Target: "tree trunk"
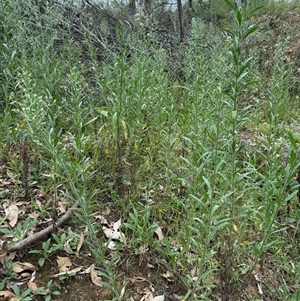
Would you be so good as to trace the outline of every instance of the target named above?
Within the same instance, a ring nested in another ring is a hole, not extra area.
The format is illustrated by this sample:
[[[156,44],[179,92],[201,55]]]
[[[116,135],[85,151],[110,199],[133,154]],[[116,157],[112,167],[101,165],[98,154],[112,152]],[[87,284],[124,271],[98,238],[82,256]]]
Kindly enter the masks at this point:
[[[144,0],[144,13],[145,15],[149,15],[151,11],[151,0]]]
[[[183,23],[182,16],[182,4],[181,0],[177,0],[178,15],[179,29],[179,39],[180,43],[182,43],[184,39]]]
[[[128,10],[130,15],[132,16],[136,14],[136,1],[134,0],[129,0]]]

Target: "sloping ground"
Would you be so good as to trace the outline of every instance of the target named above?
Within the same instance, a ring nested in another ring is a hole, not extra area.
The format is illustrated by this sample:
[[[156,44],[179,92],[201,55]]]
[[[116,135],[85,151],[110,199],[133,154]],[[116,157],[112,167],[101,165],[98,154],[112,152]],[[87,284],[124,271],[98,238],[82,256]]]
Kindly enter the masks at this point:
[[[3,264],[9,255],[15,264],[13,269],[16,274],[13,280],[9,279],[5,289],[12,289],[14,284],[23,281],[22,291],[35,283],[39,288],[44,287],[39,296],[34,296],[32,300],[45,300],[46,295],[52,295],[52,300],[109,300],[113,298],[111,290],[119,291],[119,300],[123,298],[132,301],[153,301],[163,300],[161,296],[164,295],[165,300],[183,300],[184,290],[180,285],[180,263],[178,267],[178,275],[174,275],[169,272],[156,260],[158,256],[153,250],[145,249],[136,254],[131,250],[123,250],[120,259],[113,264],[114,271],[123,274],[114,282],[104,278],[109,287],[105,287],[93,272],[94,259],[87,248],[81,246],[85,236],[85,226],[80,229],[73,229],[72,218],[66,223],[54,231],[59,234],[65,233],[70,236],[55,253],[50,255],[42,266],[38,268],[38,263],[43,254],[27,254],[31,250],[42,251],[41,243],[48,240],[38,241],[15,254],[6,254],[7,250],[3,243],[1,247],[0,258]],[[38,185],[30,188],[34,199],[34,203],[28,203],[24,198],[24,189],[18,180],[20,175],[13,174],[5,165],[1,170],[0,187],[0,194],[1,202],[0,215],[2,219],[10,212],[10,217],[5,223],[4,228],[8,229],[7,236],[10,240],[16,238],[8,235],[15,231],[15,237],[20,232],[17,226],[17,222],[25,223],[26,216],[35,216],[39,222],[35,225],[30,225],[26,235],[30,236],[34,230],[38,231],[50,225],[55,214],[63,215],[66,210],[62,195],[58,197],[57,212],[52,212],[51,208],[41,217],[40,210],[46,207],[47,200],[52,199],[52,195],[44,192]],[[273,64],[274,52],[280,36],[282,38],[282,42],[287,48],[281,59],[291,62],[293,73],[291,86],[292,94],[295,98],[299,95],[300,47],[299,15],[293,11],[286,14],[277,16],[271,15],[261,15],[258,21],[260,28],[258,33],[261,68],[266,70]],[[256,300],[276,300],[273,293],[282,281],[289,282],[288,273],[299,273],[299,265],[296,257],[294,261],[291,247],[291,254],[286,254],[290,259],[290,272],[280,268],[280,263],[273,259],[273,254],[267,254],[256,267],[251,278],[245,287],[245,291]],[[100,212],[94,213],[102,218],[98,222],[117,231],[116,226],[117,221],[109,212]],[[63,266],[69,271],[73,271],[72,275],[61,274],[57,275]],[[2,293],[0,300],[13,300],[14,296]],[[288,287],[296,291],[300,289],[299,284],[288,283]],[[220,290],[219,286],[214,294],[215,300],[220,300]],[[1,278],[10,276],[6,270],[0,269]],[[112,259],[115,250],[107,250],[107,258]],[[216,279],[205,279],[208,285],[213,283]],[[56,297],[52,292],[56,290],[60,291],[60,295]],[[14,201],[14,207],[7,206],[10,200]],[[29,263],[22,267],[16,264],[18,262]],[[197,272],[191,267],[191,276]],[[155,239],[160,240],[159,233]],[[55,285],[49,283],[53,279]],[[102,221],[103,217],[109,221]],[[64,264],[60,263],[63,257]],[[101,265],[106,266],[105,261]]]
[[[282,48],[282,52],[281,60],[290,64],[292,72],[291,81],[291,92],[292,96],[299,96],[300,92],[300,26],[299,22],[300,14],[296,12],[289,11],[279,14],[267,14],[260,16],[257,22],[259,29],[256,34],[256,38],[252,38],[250,43],[254,43],[258,42],[259,55],[259,59],[261,67],[264,72],[269,71],[274,64],[274,53],[277,48]]]

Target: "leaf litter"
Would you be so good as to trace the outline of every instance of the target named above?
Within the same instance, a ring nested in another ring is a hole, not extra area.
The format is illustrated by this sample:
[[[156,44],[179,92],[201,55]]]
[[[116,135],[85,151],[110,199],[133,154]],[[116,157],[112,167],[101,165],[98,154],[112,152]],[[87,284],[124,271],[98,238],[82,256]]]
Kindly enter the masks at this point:
[[[52,254],[41,268],[33,263],[38,263],[40,254],[28,254],[20,252],[15,260],[15,252],[9,252],[8,246],[13,242],[21,239],[16,235],[15,228],[17,227],[21,228],[26,216],[31,221],[37,220],[36,227],[33,223],[30,228],[23,232],[25,238],[31,236],[36,232],[44,225],[51,223],[51,219],[46,215],[40,213],[43,211],[50,211],[49,198],[40,188],[35,188],[34,202],[26,202],[20,197],[13,201],[9,199],[2,199],[0,210],[0,215],[4,218],[1,227],[4,231],[4,235],[0,241],[0,262],[4,268],[10,261],[12,264],[12,270],[17,276],[6,281],[6,288],[11,289],[14,285],[21,286],[26,285],[32,292],[36,292],[52,279],[58,279],[62,277],[68,277],[70,289],[68,293],[70,300],[75,300],[80,294],[83,295],[92,291],[95,296],[90,300],[103,300],[101,299],[96,299],[100,296],[109,296],[110,292],[101,284],[102,280],[95,269],[95,265],[84,266],[81,261],[81,252],[84,245],[85,236],[84,232],[74,233],[69,227],[68,234],[76,234],[64,243],[64,250],[59,251],[59,255]],[[136,267],[136,275],[123,277],[120,281],[122,288],[120,292],[122,296],[131,295],[130,300],[139,301],[157,301],[164,300],[164,295],[156,294],[153,284],[146,277],[141,277],[137,274],[144,275],[143,266],[142,268],[139,263]],[[95,219],[99,220],[102,226],[103,233],[107,240],[105,244],[109,251],[113,252],[117,250],[116,243],[126,245],[126,238],[124,234],[121,230],[122,224],[122,220],[112,221],[108,221],[107,217],[100,213],[94,215]],[[5,198],[15,187],[14,180],[4,180],[0,178],[0,188],[6,191]],[[0,297],[6,300],[17,300],[16,295],[8,290],[0,290]],[[60,215],[66,212],[67,203],[62,197],[58,202],[58,210]],[[158,240],[163,240],[163,231],[159,226],[155,231]],[[146,255],[149,250],[149,246],[140,246],[140,254]],[[73,252],[70,246],[77,237],[76,247]],[[153,270],[156,265],[148,263],[148,268]],[[57,228],[57,232],[61,234],[66,231],[61,228]],[[52,263],[54,259],[56,255],[56,267],[54,268]],[[64,256],[67,250],[70,256]],[[128,280],[132,285],[127,287]],[[110,213],[109,209],[104,213]],[[75,277],[77,281],[71,281]],[[145,281],[135,281],[139,279]],[[61,300],[62,296],[56,300]],[[64,300],[69,300],[64,296]],[[36,300],[40,300],[38,296]]]

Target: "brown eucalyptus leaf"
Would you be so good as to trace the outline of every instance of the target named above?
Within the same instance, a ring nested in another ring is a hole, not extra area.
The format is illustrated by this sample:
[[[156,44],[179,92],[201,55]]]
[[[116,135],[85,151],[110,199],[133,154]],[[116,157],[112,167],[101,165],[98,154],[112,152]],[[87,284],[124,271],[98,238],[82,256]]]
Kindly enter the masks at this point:
[[[100,277],[99,277],[94,269],[91,269],[91,272],[90,272],[92,283],[96,285],[97,286],[102,287],[101,283],[99,282],[103,279]]]
[[[19,209],[15,204],[11,204],[6,210],[5,208],[5,214],[8,216],[9,224],[12,228],[13,227],[15,226],[18,220]]]
[[[14,262],[12,266],[12,270],[16,273],[20,273],[24,271],[36,271],[37,269],[37,267],[30,263],[26,262],[22,263],[23,262]]]
[[[63,257],[57,256],[57,261],[58,269],[59,271],[63,271],[64,272],[69,271],[69,270],[72,265],[71,261],[69,257]]]
[[[80,235],[80,239],[79,242],[77,246],[77,252],[78,254],[83,244],[84,240],[84,235],[81,231]]]
[[[57,278],[65,275],[69,275],[71,274],[75,275],[79,272],[81,271],[82,267],[81,266],[74,269],[66,271],[63,271],[59,273],[52,276],[53,278]]]
[[[7,291],[0,291],[0,300],[3,301],[16,301],[18,300],[17,296],[12,293],[13,292]]]
[[[38,288],[37,284],[34,282],[28,282],[27,286],[29,286],[27,287],[31,289],[31,291],[35,292]]]

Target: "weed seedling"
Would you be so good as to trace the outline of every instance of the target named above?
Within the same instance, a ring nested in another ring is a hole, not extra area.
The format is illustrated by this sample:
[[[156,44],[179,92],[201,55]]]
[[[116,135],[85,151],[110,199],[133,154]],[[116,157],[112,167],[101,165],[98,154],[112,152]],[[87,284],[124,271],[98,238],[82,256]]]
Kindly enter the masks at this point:
[[[42,249],[40,250],[33,250],[29,251],[29,253],[34,254],[39,254],[43,256],[39,259],[39,264],[41,268],[44,264],[46,260],[51,254],[52,252],[51,239],[50,237],[47,241],[42,243]]]

